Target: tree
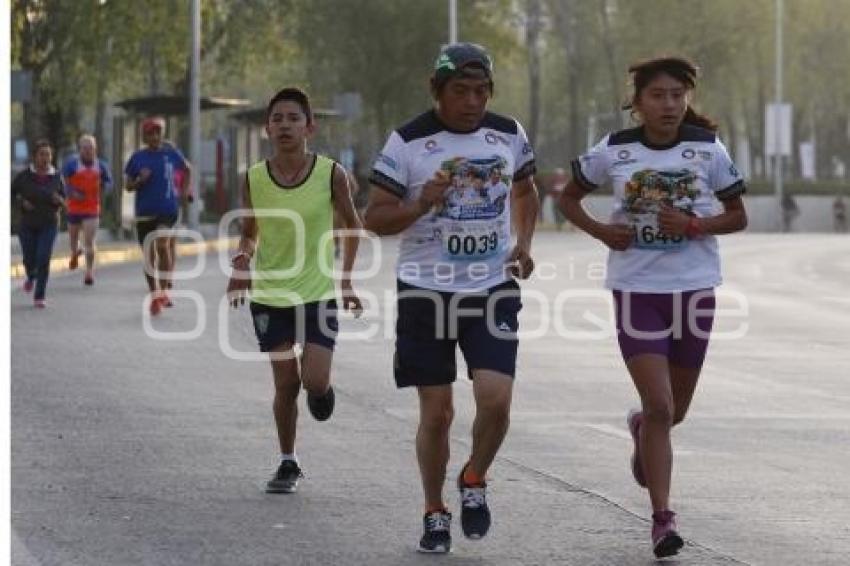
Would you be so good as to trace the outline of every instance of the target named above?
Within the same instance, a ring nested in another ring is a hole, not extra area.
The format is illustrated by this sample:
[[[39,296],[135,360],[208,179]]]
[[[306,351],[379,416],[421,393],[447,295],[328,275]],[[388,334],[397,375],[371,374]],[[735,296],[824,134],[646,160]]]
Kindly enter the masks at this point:
[[[541,0],[526,0],[526,45],[528,61],[529,107],[528,136],[531,143],[535,145],[540,119],[540,102],[541,94],[540,83],[541,79],[540,44],[540,36],[543,24]]]
[[[447,41],[447,21],[446,2],[436,10],[434,4],[417,0],[338,2],[334,0],[313,0],[294,3],[294,41],[299,46],[308,82],[324,104],[331,104],[333,94],[344,92],[358,92],[362,97],[364,114],[359,123],[359,150],[369,160],[379,142],[385,138],[389,130],[430,106],[428,87],[433,61],[441,45]],[[463,2],[461,6],[459,31],[462,40],[483,42],[481,29],[489,29],[496,15],[491,12],[495,5],[491,2]]]

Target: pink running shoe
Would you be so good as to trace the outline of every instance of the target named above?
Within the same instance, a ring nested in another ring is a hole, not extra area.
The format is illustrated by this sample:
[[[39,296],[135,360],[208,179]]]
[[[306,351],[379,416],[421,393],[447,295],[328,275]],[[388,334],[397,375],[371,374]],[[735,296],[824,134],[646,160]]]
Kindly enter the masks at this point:
[[[627,424],[633,440],[634,446],[633,453],[631,457],[631,468],[633,476],[637,484],[643,488],[647,487],[641,459],[639,447],[640,443],[640,429],[642,422],[642,413],[637,410],[631,410],[627,417]]]
[[[34,301],[34,307],[37,309],[44,309],[48,306],[46,300],[42,299],[37,299],[35,300]]]
[[[654,553],[657,558],[672,556],[677,554],[684,545],[684,541],[676,530],[675,513],[669,510],[655,511],[652,516],[653,523],[651,533]]]
[[[24,284],[23,287],[24,292],[28,293],[32,292],[32,291],[34,287],[34,281],[31,279],[27,279]]]

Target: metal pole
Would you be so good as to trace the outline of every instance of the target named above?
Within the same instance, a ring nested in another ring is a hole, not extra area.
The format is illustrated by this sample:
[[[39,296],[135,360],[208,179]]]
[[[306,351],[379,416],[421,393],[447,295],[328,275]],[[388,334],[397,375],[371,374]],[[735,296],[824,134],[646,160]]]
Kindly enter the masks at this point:
[[[191,43],[191,68],[190,91],[190,106],[189,110],[190,122],[190,159],[193,169],[191,177],[191,191],[195,198],[190,207],[188,223],[190,227],[196,228],[199,223],[201,200],[200,188],[201,164],[200,97],[200,57],[201,23],[200,0],[191,0]]]
[[[449,44],[458,42],[457,15],[457,0],[449,0]]]
[[[775,47],[775,109],[774,113],[775,151],[775,166],[774,185],[778,211],[780,231],[785,231],[783,199],[783,157],[781,144],[782,136],[780,114],[780,107],[783,97],[783,15],[784,9],[783,0],[776,0],[775,8],[776,14]]]

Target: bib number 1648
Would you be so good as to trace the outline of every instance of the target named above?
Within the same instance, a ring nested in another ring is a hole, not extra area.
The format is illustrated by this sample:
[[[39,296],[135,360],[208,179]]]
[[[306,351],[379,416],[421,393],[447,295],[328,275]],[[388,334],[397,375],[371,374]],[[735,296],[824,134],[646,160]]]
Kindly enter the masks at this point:
[[[688,243],[683,235],[669,235],[662,232],[659,228],[657,222],[657,216],[653,214],[647,214],[643,215],[636,215],[632,220],[632,226],[634,234],[635,247],[649,249],[666,249],[679,248],[684,246]]]
[[[645,225],[641,226],[633,226],[636,243],[649,247],[661,247],[681,244],[684,240],[684,236],[680,235],[668,235],[662,232],[654,226],[650,225]]]

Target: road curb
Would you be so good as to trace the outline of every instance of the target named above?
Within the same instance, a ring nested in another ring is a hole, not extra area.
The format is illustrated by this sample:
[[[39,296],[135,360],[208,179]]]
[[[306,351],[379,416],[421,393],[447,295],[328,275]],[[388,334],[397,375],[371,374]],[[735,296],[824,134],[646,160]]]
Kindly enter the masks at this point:
[[[138,244],[128,243],[127,245],[117,248],[109,248],[97,249],[97,267],[142,261],[142,251]],[[178,257],[192,256],[215,251],[234,249],[238,243],[238,237],[231,238],[225,238],[177,244],[176,249]],[[50,264],[50,270],[51,274],[69,271],[68,264],[70,257],[69,252],[52,256]],[[12,278],[23,278],[26,273],[21,259],[12,260],[10,271]]]

